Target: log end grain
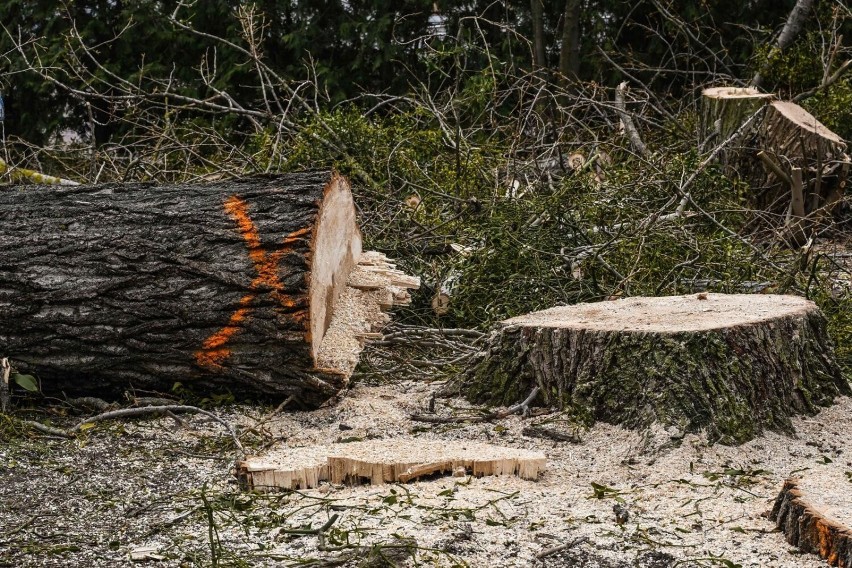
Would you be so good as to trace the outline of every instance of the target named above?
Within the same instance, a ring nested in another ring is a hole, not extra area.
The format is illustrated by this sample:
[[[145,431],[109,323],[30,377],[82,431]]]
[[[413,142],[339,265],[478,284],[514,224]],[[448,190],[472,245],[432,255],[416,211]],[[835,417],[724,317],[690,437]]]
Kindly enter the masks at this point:
[[[751,99],[771,99],[774,95],[767,93],[762,93],[756,89],[751,87],[740,88],[738,87],[713,87],[702,90],[702,96],[714,99],[736,99],[740,98]]]
[[[800,106],[794,103],[786,101],[773,101],[770,105],[778,114],[784,117],[787,121],[803,130],[808,131],[824,139],[829,142],[845,148],[846,144],[842,138],[824,125],[811,114]]]

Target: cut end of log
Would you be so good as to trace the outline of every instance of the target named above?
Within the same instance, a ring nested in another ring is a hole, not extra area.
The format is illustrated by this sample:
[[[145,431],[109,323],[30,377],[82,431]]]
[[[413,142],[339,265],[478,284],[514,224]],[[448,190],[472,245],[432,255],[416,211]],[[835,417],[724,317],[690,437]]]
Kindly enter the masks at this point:
[[[601,331],[669,333],[692,332],[755,324],[777,318],[792,316],[802,316],[816,307],[813,302],[796,296],[764,295],[735,295],[704,293],[682,296],[624,298],[613,301],[556,307],[505,320],[504,325],[582,329]]]
[[[344,281],[345,285],[331,311],[331,321],[316,355],[316,367],[326,372],[337,373],[348,378],[355,369],[365,342],[377,337],[375,332],[391,319],[385,312],[394,307],[408,305],[411,300],[408,290],[419,288],[420,278],[409,276],[400,271],[381,253],[367,252],[361,256]]]
[[[789,479],[785,482],[770,514],[770,518],[784,534],[788,542],[806,552],[820,555],[829,565],[844,568],[852,568],[852,482],[843,471],[812,469],[800,478]]]
[[[310,278],[310,336],[313,357],[317,359],[323,339],[331,323],[335,304],[346,287],[348,276],[361,255],[362,237],[356,221],[355,207],[348,182],[342,176],[334,175],[324,191],[324,196],[319,212],[312,245],[312,258]]]
[[[257,490],[291,490],[317,487],[322,481],[337,484],[365,484],[378,485],[386,483],[405,482],[438,475],[460,475],[469,474],[477,477],[496,475],[514,475],[527,480],[537,480],[546,467],[546,458],[544,453],[472,442],[451,443],[435,440],[395,439],[302,448],[287,448],[265,456],[248,457],[237,465],[237,475],[246,488]]]

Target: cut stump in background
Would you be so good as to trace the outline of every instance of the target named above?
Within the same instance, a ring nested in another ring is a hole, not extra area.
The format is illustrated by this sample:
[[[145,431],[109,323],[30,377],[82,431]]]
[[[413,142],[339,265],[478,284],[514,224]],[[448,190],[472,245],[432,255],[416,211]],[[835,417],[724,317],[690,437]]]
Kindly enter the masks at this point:
[[[773,96],[750,88],[716,87],[703,90],[701,138],[705,147],[721,144],[738,132],[738,138],[719,150],[719,159],[728,173],[747,181],[753,188],[752,202],[755,207],[784,219],[785,235],[790,245],[799,246],[805,244],[822,221],[831,214],[843,197],[852,165],[845,141],[803,108],[793,102],[773,100]],[[764,115],[756,117],[749,127],[741,129],[752,116],[765,109]]]
[[[802,245],[811,232],[811,226],[831,213],[844,195],[850,168],[850,158],[846,153],[846,142],[797,104],[783,101],[775,101],[768,105],[761,128],[759,157],[766,167],[769,186],[780,184],[780,191],[767,191],[762,198],[761,207],[771,210],[778,210],[776,203],[787,209],[785,225],[791,230],[792,242]]]
[[[248,457],[237,465],[237,475],[247,488],[260,490],[281,489],[292,490],[316,487],[323,481],[339,484],[366,484],[379,485],[384,483],[405,482],[441,474],[484,476],[497,475],[515,475],[523,479],[536,480],[545,469],[546,459],[543,453],[466,441],[451,442],[436,440],[406,439],[392,439],[309,447],[287,448],[262,456]]]
[[[123,392],[127,387],[167,390],[178,382],[197,392],[228,390],[240,396],[263,394],[294,398],[295,404],[310,407],[319,405],[343,388],[353,368],[364,337],[387,319],[381,311],[410,300],[405,289],[418,287],[419,280],[402,274],[381,255],[363,254],[351,191],[347,179],[328,171],[246,178],[196,185],[117,184],[49,189],[25,186],[0,187],[0,207],[7,221],[0,233],[0,357],[8,357],[17,370],[36,375],[46,393]]]
[[[833,470],[811,469],[803,477],[786,480],[770,514],[770,520],[774,521],[790,543],[805,552],[818,554],[832,566],[843,568],[852,568],[852,479],[848,478],[846,473]]]
[[[702,140],[712,140],[713,146],[726,140],[738,130],[744,123],[774,97],[770,94],[762,93],[753,88],[721,87],[706,88],[702,93]],[[757,130],[759,122],[755,121],[753,125],[753,130]]]
[[[473,401],[506,406],[520,401],[537,385],[540,389],[539,402],[568,409],[585,421],[599,420],[641,429],[657,422],[686,433],[706,429],[711,440],[742,444],[767,429],[791,432],[791,415],[816,413],[818,407],[830,404],[836,395],[852,393],[834,358],[833,346],[826,332],[826,321],[814,303],[796,296],[703,294],[653,298],[638,298],[554,308],[506,320],[493,331],[485,348],[469,367],[462,388]]]

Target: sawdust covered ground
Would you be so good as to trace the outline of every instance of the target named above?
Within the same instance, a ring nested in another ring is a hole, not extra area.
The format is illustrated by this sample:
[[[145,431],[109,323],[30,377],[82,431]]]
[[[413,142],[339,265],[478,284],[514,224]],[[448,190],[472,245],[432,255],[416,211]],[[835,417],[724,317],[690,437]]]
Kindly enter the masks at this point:
[[[0,449],[0,566],[485,566],[676,567],[697,566],[803,568],[826,566],[818,557],[797,553],[765,517],[784,478],[798,472],[826,470],[843,480],[852,468],[852,399],[843,399],[819,415],[795,420],[797,438],[770,433],[741,447],[709,446],[701,436],[655,431],[653,453],[638,435],[604,423],[580,432],[581,444],[527,438],[520,433],[525,426],[546,420],[559,428],[558,416],[530,418],[512,417],[490,423],[430,425],[410,421],[409,414],[423,409],[436,385],[405,382],[353,388],[334,405],[314,412],[285,413],[264,422],[271,408],[231,406],[216,411],[243,430],[242,442],[258,452],[265,446],[306,446],[338,441],[401,438],[444,440],[448,444],[471,439],[546,452],[549,469],[538,483],[511,478],[442,478],[406,484],[371,487],[323,487],[311,491],[262,495],[242,492],[231,475],[234,447],[220,425],[201,416],[187,416],[182,426],[167,418],[99,424],[78,441],[38,437],[5,422]],[[466,406],[461,400],[438,400],[438,411],[447,412]],[[536,556],[548,548],[571,542],[575,546],[537,561]],[[614,508],[627,513],[627,519],[619,523]],[[55,424],[76,422],[75,418],[54,418]],[[837,491],[852,491],[851,482]]]

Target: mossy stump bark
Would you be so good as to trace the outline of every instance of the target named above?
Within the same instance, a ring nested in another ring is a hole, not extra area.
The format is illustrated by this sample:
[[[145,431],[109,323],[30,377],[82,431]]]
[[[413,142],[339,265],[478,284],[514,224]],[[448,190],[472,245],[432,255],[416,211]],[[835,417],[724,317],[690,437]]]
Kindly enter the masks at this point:
[[[0,206],[5,220],[0,236],[0,357],[7,357],[18,371],[35,375],[46,393],[120,393],[129,388],[168,390],[178,381],[198,393],[228,390],[241,397],[254,395],[293,396],[294,403],[309,407],[319,405],[344,387],[353,365],[333,349],[328,363],[322,358],[341,299],[351,294],[373,295],[383,304],[402,302],[392,266],[361,252],[361,238],[348,181],[328,170],[188,185],[119,184],[51,189],[17,186],[0,188]],[[350,292],[347,282],[357,268],[381,278],[368,289]],[[373,330],[355,326],[349,336]],[[417,285],[403,278],[402,287]],[[353,338],[337,337],[338,344]]]
[[[792,296],[701,294],[660,298],[639,298],[555,308],[506,320],[491,334],[488,344],[468,370],[463,389],[474,402],[509,405],[521,400],[537,385],[540,389],[538,403],[560,407],[589,422],[598,420],[640,429],[657,422],[687,433],[705,429],[711,440],[742,444],[767,429],[792,432],[791,415],[812,414],[839,395],[852,393],[835,360],[824,317],[812,302]]]
[[[845,478],[843,472],[829,473],[811,469],[804,477],[786,480],[776,500],[770,515],[770,520],[774,521],[789,543],[807,553],[819,554],[829,565],[843,568],[852,568],[852,493],[849,489],[849,479]]]

